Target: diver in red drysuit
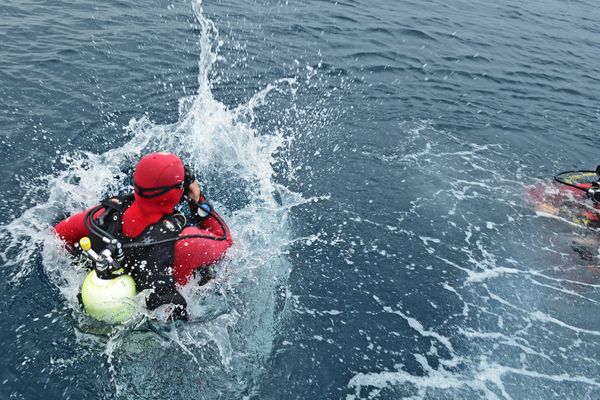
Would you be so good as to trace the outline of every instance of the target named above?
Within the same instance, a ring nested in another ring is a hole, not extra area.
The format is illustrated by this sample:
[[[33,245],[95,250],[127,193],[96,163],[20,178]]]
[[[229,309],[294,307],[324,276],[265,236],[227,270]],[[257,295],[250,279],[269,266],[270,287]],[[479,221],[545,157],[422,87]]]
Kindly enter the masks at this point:
[[[193,174],[176,155],[169,153],[154,153],[143,157],[137,165],[133,176],[135,189],[133,195],[112,198],[102,201],[102,207],[92,215],[93,220],[107,232],[112,232],[126,248],[123,264],[125,271],[133,277],[139,290],[152,289],[147,301],[148,308],[153,309],[164,304],[174,304],[173,318],[187,319],[186,302],[177,289],[179,285],[185,285],[196,271],[205,271],[209,265],[219,260],[233,243],[229,229],[220,217],[206,201]],[[85,226],[86,211],[75,214],[55,225],[55,232],[72,248],[83,236],[90,236],[92,247],[98,254],[106,244]],[[185,194],[195,217],[196,226],[190,225],[183,215],[173,209],[183,200]],[[161,242],[153,245],[146,243]],[[195,235],[202,237],[189,237]]]
[[[529,197],[534,202],[536,211],[563,217],[575,223],[592,228],[600,228],[600,193],[593,190],[594,186],[589,183],[581,183],[570,186],[566,185],[560,185],[557,193],[548,193],[543,186],[534,188],[529,191]],[[587,199],[593,200],[588,204]]]

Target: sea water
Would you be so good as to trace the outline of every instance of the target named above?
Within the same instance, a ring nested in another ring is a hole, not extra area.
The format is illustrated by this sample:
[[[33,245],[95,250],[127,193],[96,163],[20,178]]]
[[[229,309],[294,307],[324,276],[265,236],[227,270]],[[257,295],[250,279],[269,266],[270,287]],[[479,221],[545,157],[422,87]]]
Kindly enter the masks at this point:
[[[2,256],[0,302],[2,315],[0,392],[2,398],[135,399],[572,399],[600,399],[600,286],[595,233],[534,214],[525,194],[531,185],[550,184],[552,175],[564,169],[596,168],[600,103],[599,12],[592,1],[465,2],[367,1],[155,1],[142,3],[129,1],[25,2],[0,4],[0,116]],[[99,327],[82,314],[76,298],[84,273],[51,234],[52,225],[68,215],[95,204],[102,197],[131,190],[131,171],[142,154],[155,151],[174,151],[196,168],[203,191],[228,223],[236,244],[215,267],[217,277],[206,286],[189,285],[182,290],[190,305],[191,323],[171,325],[140,307],[140,321],[123,327]]]

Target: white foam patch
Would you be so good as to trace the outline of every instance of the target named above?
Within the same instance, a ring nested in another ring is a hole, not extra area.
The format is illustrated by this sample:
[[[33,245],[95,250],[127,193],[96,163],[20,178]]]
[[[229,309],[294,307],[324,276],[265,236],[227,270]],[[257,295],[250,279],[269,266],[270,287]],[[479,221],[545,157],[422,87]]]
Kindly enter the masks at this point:
[[[395,314],[401,316],[408,324],[411,328],[418,332],[421,336],[434,338],[450,351],[451,354],[454,354],[454,350],[450,340],[446,337],[439,334],[434,331],[426,329],[423,326],[417,319],[413,318],[398,310],[394,310],[390,307],[386,306],[383,309],[385,312]]]
[[[544,358],[552,363],[552,359],[546,355],[533,349],[533,346],[530,346],[526,339],[522,338],[508,336],[498,332],[484,332],[460,329],[459,332],[465,337],[469,339],[483,339],[495,343],[499,343],[518,348],[527,354],[534,355]]]
[[[410,399],[420,399],[427,398],[429,393],[432,389],[446,391],[468,387],[482,394],[482,397],[491,400],[501,399],[494,391],[490,390],[485,380],[465,380],[465,377],[443,370],[433,370],[422,356],[418,356],[419,362],[427,372],[421,376],[412,375],[404,371],[395,371],[365,374],[361,373],[357,374],[350,379],[347,387],[356,389],[354,395],[347,396],[346,400],[352,400],[366,398],[376,398],[377,396],[369,396],[365,397],[361,396],[361,389],[374,387],[380,389],[378,394],[384,389],[391,387],[404,387],[408,386],[414,394]],[[504,398],[512,398],[508,396]]]
[[[582,376],[574,376],[567,374],[547,374],[522,368],[517,368],[481,361],[479,365],[479,370],[473,377],[458,375],[443,369],[436,370],[430,367],[423,358],[419,357],[426,373],[421,376],[412,375],[404,371],[395,371],[375,373],[358,373],[351,378],[348,384],[348,388],[354,388],[355,394],[346,396],[346,400],[353,400],[367,398],[377,398],[383,389],[404,387],[408,386],[415,393],[410,399],[419,399],[430,398],[431,394],[443,391],[450,393],[456,389],[468,388],[479,395],[475,398],[483,398],[492,400],[509,399],[516,399],[520,397],[512,396],[508,393],[503,380],[507,375],[512,375],[560,383],[577,383],[596,388],[600,388],[598,380]],[[360,391],[364,388],[377,388],[375,395],[362,396]],[[501,397],[495,392],[501,392]]]
[[[566,329],[570,330],[579,334],[585,334],[593,336],[600,336],[600,331],[589,330],[577,327],[570,325],[541,311],[536,311],[529,314],[535,320],[556,325]]]
[[[507,274],[518,274],[522,272],[518,269],[506,267],[494,267],[496,268],[485,269],[487,270],[477,272],[469,271],[469,276],[467,279],[468,282],[474,282],[472,283],[481,282]]]

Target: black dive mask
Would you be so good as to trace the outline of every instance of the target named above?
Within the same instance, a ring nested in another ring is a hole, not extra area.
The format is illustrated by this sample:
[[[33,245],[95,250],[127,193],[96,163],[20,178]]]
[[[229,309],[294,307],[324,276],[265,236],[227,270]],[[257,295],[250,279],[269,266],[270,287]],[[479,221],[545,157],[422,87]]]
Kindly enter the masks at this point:
[[[183,188],[183,181],[173,185],[148,188],[144,188],[134,183],[135,190],[138,195],[145,198],[152,198],[160,196],[165,194],[173,189],[179,188]]]

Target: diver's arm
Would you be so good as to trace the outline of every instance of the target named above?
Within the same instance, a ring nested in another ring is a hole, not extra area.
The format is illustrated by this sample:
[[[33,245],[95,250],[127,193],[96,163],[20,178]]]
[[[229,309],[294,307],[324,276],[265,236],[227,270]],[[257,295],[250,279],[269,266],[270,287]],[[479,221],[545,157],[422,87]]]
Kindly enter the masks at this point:
[[[223,224],[225,228],[227,236],[226,240],[214,240],[222,237],[222,229],[219,225],[217,232],[197,227],[186,227],[179,236],[196,235],[194,234],[206,235],[213,238],[193,238],[178,240],[175,245],[174,272],[174,277],[178,284],[183,285],[187,283],[189,279],[197,269],[204,268],[216,262],[222,258],[228,249],[232,246],[233,242],[231,235],[227,226]],[[211,217],[207,219],[215,219]]]
[[[188,194],[188,204],[198,228],[202,230],[208,231],[218,237],[226,236],[231,240],[231,236],[229,229],[224,221],[220,216],[207,201],[206,197],[200,192],[200,188],[197,182],[194,182],[190,187]],[[227,246],[230,247],[231,243]]]
[[[85,226],[84,220],[86,215],[89,210],[86,210],[73,215],[59,222],[54,228],[55,233],[71,247],[83,237],[89,235],[89,230]],[[98,217],[105,210],[101,208],[93,217]]]
[[[222,219],[220,217],[212,208],[212,206],[208,205],[212,212],[217,217],[199,217],[198,214],[199,206],[203,203],[207,203],[207,199],[202,193],[198,182],[194,181],[190,186],[187,194],[188,204],[197,224],[200,229],[209,231],[220,237],[225,233],[216,218]],[[228,229],[224,223],[225,229]]]
[[[199,204],[206,202],[206,198],[201,192],[198,182],[194,181],[190,186],[187,194],[188,202],[190,209],[196,220],[197,226],[188,226],[181,232],[179,236],[197,235],[208,236],[203,238],[190,238],[178,240],[175,245],[174,270],[173,276],[179,285],[185,285],[196,270],[207,267],[222,258],[227,250],[233,243],[231,232],[221,217],[209,205],[210,214],[201,218],[198,214]]]
[[[211,215],[205,218],[199,219],[198,224],[199,229],[207,231],[211,233],[216,237],[222,237],[227,236],[227,239],[231,241],[231,234],[228,227],[224,221],[216,211],[211,210]],[[232,242],[228,245],[231,246]]]
[[[73,215],[59,222],[54,228],[56,234],[64,241],[70,246],[72,246],[82,237],[86,236],[90,233],[85,226],[84,221],[85,216],[86,212],[85,211]]]

